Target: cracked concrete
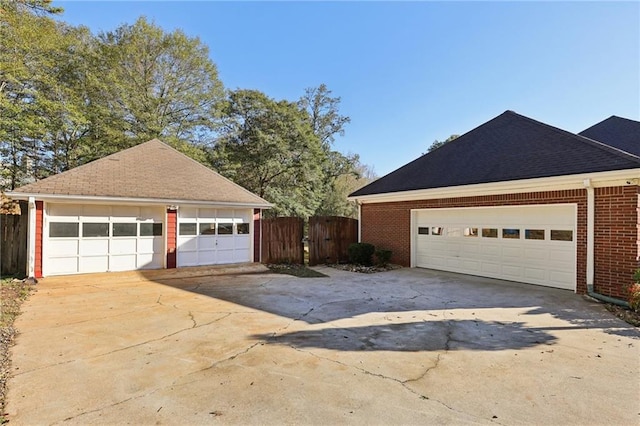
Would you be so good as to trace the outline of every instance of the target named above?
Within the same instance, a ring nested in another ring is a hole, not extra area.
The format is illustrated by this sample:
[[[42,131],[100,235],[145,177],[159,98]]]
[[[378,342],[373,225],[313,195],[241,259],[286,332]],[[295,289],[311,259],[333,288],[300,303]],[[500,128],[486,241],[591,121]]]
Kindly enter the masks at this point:
[[[168,271],[48,278],[38,283],[38,291],[26,302],[16,324],[20,333],[13,351],[13,376],[10,382],[7,409],[11,424],[200,424],[218,422],[229,424],[488,424],[639,424],[640,332],[605,312],[602,306],[565,291],[433,271],[405,269],[370,275],[320,268],[329,278],[304,279],[267,273],[260,265],[244,265],[237,274],[224,275],[201,268]]]

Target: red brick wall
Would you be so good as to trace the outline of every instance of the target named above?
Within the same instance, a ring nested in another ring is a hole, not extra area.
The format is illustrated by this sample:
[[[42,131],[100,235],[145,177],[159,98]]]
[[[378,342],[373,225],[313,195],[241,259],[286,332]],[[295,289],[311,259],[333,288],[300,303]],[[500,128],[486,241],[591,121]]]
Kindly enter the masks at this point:
[[[36,278],[40,278],[43,276],[42,272],[43,254],[42,250],[43,234],[43,201],[35,201],[36,210],[35,239],[35,249],[34,270],[34,274]]]
[[[176,254],[177,244],[177,211],[167,209],[167,223],[166,227],[167,243],[167,260],[166,262],[167,268],[176,268],[177,262]]]
[[[626,299],[625,284],[631,284],[633,273],[638,266],[637,258],[638,254],[638,187],[631,186],[623,187],[595,188],[595,240],[594,244],[595,258],[594,270],[595,274],[594,281],[596,292],[606,295]]]
[[[253,228],[253,262],[261,262],[260,256],[261,242],[261,209],[254,209],[253,220],[254,225]]]
[[[361,213],[362,241],[372,243],[378,247],[391,249],[393,253],[392,262],[406,266],[410,265],[411,252],[410,241],[410,210],[424,208],[443,208],[541,204],[572,203],[577,204],[578,217],[577,236],[577,292],[586,293],[586,230],[587,198],[585,189],[552,191],[483,196],[448,198],[444,199],[368,204],[363,204]],[[607,250],[601,243],[600,250]],[[597,281],[596,290],[600,289]]]

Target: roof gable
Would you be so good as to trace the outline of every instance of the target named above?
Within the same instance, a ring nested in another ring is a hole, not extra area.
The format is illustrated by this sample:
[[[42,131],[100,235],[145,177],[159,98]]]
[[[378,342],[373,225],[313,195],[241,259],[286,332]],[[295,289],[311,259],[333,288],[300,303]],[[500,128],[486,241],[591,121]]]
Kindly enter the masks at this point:
[[[640,157],[640,122],[616,116],[612,116],[600,122],[579,133],[579,135],[590,138],[622,150]]]
[[[44,195],[105,197],[191,201],[201,201],[207,203],[232,203],[268,206],[268,202],[217,173],[174,149],[161,141],[155,139],[133,147],[16,189],[13,193],[40,194]]]
[[[635,168],[640,168],[640,158],[600,143],[542,123],[507,110],[502,114],[431,152],[426,154],[355,192],[350,196],[358,196],[496,182]]]

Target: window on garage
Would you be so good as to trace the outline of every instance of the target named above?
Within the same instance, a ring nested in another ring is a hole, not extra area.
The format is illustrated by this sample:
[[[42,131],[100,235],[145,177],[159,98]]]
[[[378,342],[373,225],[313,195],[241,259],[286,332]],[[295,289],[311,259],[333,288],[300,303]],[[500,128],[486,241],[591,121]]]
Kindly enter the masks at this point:
[[[84,238],[91,237],[109,237],[109,223],[94,223],[88,222],[90,223],[82,223],[82,235]]]
[[[112,223],[112,237],[126,237],[137,236],[137,223]]]
[[[77,238],[79,235],[79,223],[57,222],[52,222],[49,226],[49,237],[54,238]]]
[[[162,236],[162,223],[140,223],[140,237],[155,236]]]

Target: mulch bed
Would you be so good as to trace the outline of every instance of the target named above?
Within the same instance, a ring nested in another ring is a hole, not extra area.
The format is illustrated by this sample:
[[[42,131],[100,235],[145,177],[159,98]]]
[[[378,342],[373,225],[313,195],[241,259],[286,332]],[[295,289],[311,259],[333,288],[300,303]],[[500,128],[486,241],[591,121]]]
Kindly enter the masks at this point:
[[[610,312],[614,314],[615,316],[636,327],[640,327],[640,313],[631,310],[624,307],[612,304],[605,304],[605,308]]]
[[[328,277],[324,274],[309,268],[304,265],[296,264],[267,264],[266,266],[274,273],[290,275],[302,278],[311,278]]]
[[[399,265],[390,264],[384,265],[366,266],[355,264],[326,264],[326,266],[345,271],[370,274],[373,273],[383,272],[403,268]]]

